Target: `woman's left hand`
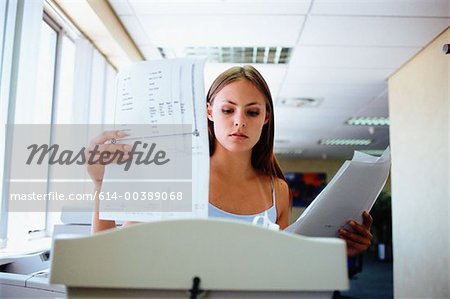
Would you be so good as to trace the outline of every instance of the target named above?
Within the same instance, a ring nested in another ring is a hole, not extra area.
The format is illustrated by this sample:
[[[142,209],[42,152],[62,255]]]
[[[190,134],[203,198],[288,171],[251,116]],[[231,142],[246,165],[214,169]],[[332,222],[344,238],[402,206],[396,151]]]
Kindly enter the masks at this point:
[[[345,241],[347,245],[347,255],[351,257],[351,256],[355,256],[365,251],[371,245],[371,241],[373,237],[370,230],[373,220],[370,214],[365,210],[362,215],[363,217],[363,222],[362,224],[354,220],[350,220],[346,223],[353,229],[353,231],[343,228],[339,229],[339,237]]]

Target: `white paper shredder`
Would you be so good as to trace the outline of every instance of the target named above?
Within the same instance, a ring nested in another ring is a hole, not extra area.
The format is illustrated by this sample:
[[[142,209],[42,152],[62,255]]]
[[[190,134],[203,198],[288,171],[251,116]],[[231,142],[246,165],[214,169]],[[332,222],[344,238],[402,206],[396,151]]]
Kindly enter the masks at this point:
[[[89,237],[71,238],[58,237],[54,240],[51,265],[50,283],[66,285],[69,298],[117,298],[134,297],[159,298],[163,297],[180,298],[331,298],[333,290],[348,290],[346,247],[344,241],[333,238],[313,238],[269,230],[249,224],[217,219],[185,220],[171,220],[139,224],[125,228],[106,231]]]

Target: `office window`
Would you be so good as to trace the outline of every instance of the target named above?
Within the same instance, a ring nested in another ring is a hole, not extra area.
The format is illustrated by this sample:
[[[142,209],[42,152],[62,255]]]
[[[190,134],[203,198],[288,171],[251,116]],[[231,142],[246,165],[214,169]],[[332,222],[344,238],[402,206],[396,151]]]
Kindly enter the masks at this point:
[[[55,107],[54,123],[61,124],[67,124],[74,123],[74,117],[71,109],[74,104],[73,91],[75,78],[74,77],[76,47],[74,41],[64,35],[62,35],[61,40],[59,67],[59,75],[58,86],[56,96],[57,101]]]
[[[27,98],[23,97],[16,102],[15,123],[22,124],[52,124],[52,110],[54,86],[55,77],[56,55],[58,32],[50,26],[44,19],[41,23],[39,45],[37,59],[37,72],[35,88],[36,88],[36,98]],[[46,227],[46,217],[45,213],[39,212],[10,212],[8,216],[8,239],[13,239],[19,236],[26,239],[26,236],[45,231]],[[45,211],[45,201],[37,202],[41,206],[38,210]],[[38,190],[45,192],[47,190]]]
[[[0,68],[2,79],[0,105],[2,109],[0,116],[1,125],[10,124],[75,124],[102,123],[106,119],[111,119],[113,108],[109,105],[113,101],[111,97],[114,84],[115,70],[97,50],[64,16],[51,1],[8,1],[9,9],[0,10],[6,17],[2,24],[6,37],[1,39]],[[55,223],[60,223],[60,212],[49,208],[48,202],[42,201],[39,212],[15,212],[7,210],[8,178],[7,163],[0,166],[0,191],[3,195],[0,204],[0,247],[5,245],[5,239],[13,243],[51,234]],[[0,147],[1,161],[8,158],[8,146],[1,142]],[[37,190],[41,192],[49,192],[52,188],[50,173],[44,173],[48,180],[46,190]],[[8,139],[3,129],[0,134],[2,142]],[[23,27],[20,31],[11,24],[18,24]],[[50,144],[51,132],[48,131]],[[20,43],[13,42],[20,39]]]
[[[52,121],[52,107],[54,86],[56,59],[56,51],[58,34],[46,21],[42,21],[41,24],[38,58],[37,62],[38,64],[36,82],[36,98],[24,104],[26,104],[34,108],[28,110],[34,110],[29,119],[24,119],[23,122],[30,124],[50,124]],[[25,109],[18,109],[16,112],[16,117],[22,113]]]
[[[10,90],[11,75],[13,51],[13,45],[15,24],[15,20],[12,16],[16,14],[16,6],[9,5],[9,1],[0,1],[0,82],[0,155],[0,193],[1,197],[0,198],[0,249],[6,245],[6,237],[7,233],[6,229],[7,225],[7,220],[5,216],[7,212],[7,208],[4,201],[1,199],[5,193],[3,193],[5,162],[5,149],[6,137],[5,124],[7,124],[9,107],[8,102]]]

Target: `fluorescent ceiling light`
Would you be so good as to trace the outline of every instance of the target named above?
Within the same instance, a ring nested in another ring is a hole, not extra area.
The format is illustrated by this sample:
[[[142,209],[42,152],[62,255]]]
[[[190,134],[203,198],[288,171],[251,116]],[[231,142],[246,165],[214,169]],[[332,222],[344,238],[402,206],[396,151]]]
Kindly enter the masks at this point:
[[[217,63],[247,63],[270,64],[284,64],[288,63],[292,52],[292,48],[276,47],[188,47],[179,49],[163,48],[158,48],[163,58],[188,57],[196,56],[197,57],[207,57],[208,62]]]
[[[289,155],[300,155],[303,151],[302,149],[284,148],[275,148],[274,150],[276,154]]]
[[[388,126],[389,124],[389,118],[387,117],[353,117],[348,120],[347,121],[346,123],[350,125],[369,126]]]
[[[370,139],[321,139],[320,141],[319,139],[319,144],[324,145],[340,145],[344,146],[353,145],[368,145],[373,141]]]

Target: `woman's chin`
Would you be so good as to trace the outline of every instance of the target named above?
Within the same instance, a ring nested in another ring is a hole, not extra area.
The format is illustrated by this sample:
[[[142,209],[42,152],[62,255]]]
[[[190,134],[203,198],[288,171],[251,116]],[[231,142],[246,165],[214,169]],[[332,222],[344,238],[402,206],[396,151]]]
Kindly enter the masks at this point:
[[[252,141],[248,139],[244,140],[225,140],[222,142],[216,139],[216,149],[217,151],[220,147],[223,150],[234,153],[246,153],[250,152],[250,154],[252,150],[255,145]]]
[[[236,145],[229,145],[224,148],[230,152],[237,153],[246,153],[250,152],[251,153],[253,147],[252,146]]]

